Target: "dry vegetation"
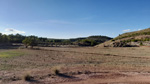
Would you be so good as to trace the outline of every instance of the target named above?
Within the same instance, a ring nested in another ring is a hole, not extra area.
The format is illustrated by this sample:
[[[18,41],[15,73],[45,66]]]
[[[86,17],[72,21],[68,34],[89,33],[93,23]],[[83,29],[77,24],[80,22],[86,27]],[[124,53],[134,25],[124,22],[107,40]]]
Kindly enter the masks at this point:
[[[46,47],[44,48],[39,49],[41,50],[23,49],[16,49],[4,50],[0,50],[0,84],[33,84],[149,84],[150,82],[149,80],[150,76],[150,47],[141,47],[119,48],[96,48],[90,47],[68,48]]]

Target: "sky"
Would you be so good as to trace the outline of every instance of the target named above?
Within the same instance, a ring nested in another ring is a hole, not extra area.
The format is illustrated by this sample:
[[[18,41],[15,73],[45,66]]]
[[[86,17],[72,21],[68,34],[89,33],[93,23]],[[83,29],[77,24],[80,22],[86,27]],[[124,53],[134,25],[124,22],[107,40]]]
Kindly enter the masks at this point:
[[[102,35],[111,37],[115,37],[122,33],[136,31],[150,27],[150,0],[0,0],[0,32],[4,34],[14,34],[18,33],[24,35],[35,35],[40,37],[57,38],[67,39],[68,38],[85,37],[93,35]]]

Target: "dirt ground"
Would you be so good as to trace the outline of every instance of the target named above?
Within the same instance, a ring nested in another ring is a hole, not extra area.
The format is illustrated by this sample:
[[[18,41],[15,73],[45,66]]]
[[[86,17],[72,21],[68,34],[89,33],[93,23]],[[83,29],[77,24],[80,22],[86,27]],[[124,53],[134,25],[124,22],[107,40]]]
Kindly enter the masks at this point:
[[[117,48],[108,48],[86,47],[68,48],[50,47],[43,47],[37,50],[29,49],[0,49],[0,55],[2,51],[3,52],[8,52],[12,51],[25,53],[23,55],[6,58],[0,58],[0,84],[150,84],[150,47],[139,47]],[[28,79],[24,78],[28,77]]]

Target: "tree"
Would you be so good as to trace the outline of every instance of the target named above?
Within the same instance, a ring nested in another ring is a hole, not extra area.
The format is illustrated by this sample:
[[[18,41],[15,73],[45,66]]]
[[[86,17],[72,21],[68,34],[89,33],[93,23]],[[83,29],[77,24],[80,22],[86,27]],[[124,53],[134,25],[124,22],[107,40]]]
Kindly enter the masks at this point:
[[[4,43],[8,43],[9,42],[8,37],[8,36],[4,34],[3,36],[2,34],[2,42]]]
[[[22,42],[24,45],[25,43],[26,48],[29,46],[31,46],[32,49],[34,45],[35,47],[37,44],[37,39],[33,37],[27,37],[29,38],[25,38]]]

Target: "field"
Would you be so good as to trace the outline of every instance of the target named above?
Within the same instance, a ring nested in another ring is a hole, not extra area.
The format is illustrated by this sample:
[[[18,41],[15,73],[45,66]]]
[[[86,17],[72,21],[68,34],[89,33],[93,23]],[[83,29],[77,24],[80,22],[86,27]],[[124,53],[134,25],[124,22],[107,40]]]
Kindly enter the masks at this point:
[[[135,47],[109,48],[87,47],[68,48],[52,47],[43,47],[39,49],[0,49],[0,84],[150,84],[150,47]]]

